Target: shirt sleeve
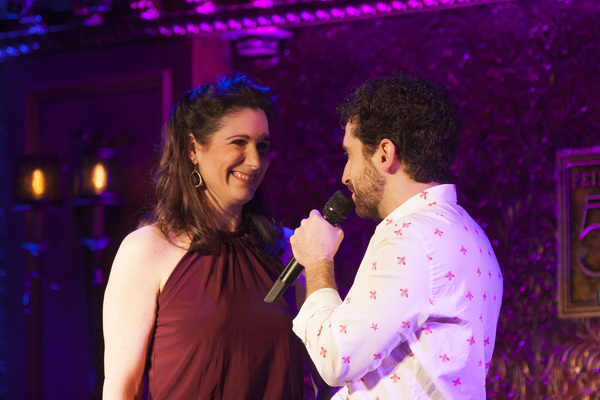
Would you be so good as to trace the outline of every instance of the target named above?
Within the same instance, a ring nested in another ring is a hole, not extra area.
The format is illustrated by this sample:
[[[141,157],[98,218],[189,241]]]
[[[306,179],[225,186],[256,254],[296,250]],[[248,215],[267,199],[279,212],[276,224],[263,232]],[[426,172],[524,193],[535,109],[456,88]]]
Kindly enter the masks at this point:
[[[293,330],[304,343],[317,369],[325,381],[332,386],[340,386],[362,377],[368,372],[378,368],[394,349],[411,335],[419,332],[429,313],[429,257],[416,233],[406,232],[402,234],[395,233],[368,250],[360,266],[353,285],[344,301],[334,289],[322,289],[310,294],[293,323]]]

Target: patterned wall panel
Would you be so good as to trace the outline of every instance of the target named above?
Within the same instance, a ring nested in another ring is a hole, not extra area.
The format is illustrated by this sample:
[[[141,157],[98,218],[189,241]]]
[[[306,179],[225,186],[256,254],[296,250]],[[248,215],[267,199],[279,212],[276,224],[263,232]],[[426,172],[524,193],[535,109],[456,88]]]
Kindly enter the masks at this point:
[[[445,85],[459,105],[465,122],[459,153],[452,172],[462,204],[486,230],[497,252],[506,281],[494,360],[488,376],[488,396],[499,399],[598,399],[600,361],[600,322],[596,319],[557,319],[557,236],[556,153],[558,149],[600,146],[600,45],[600,4],[593,0],[571,1],[534,1],[472,7],[453,10],[294,29],[292,37],[283,43],[280,57],[256,59],[234,58],[235,69],[251,73],[279,93],[279,118],[273,126],[275,156],[267,180],[276,212],[288,227],[296,226],[311,208],[319,208],[340,185],[344,159],[339,147],[343,136],[335,113],[336,104],[363,81],[401,70],[422,75]],[[337,259],[337,278],[343,292],[349,287],[375,224],[352,216],[344,225],[345,239]]]

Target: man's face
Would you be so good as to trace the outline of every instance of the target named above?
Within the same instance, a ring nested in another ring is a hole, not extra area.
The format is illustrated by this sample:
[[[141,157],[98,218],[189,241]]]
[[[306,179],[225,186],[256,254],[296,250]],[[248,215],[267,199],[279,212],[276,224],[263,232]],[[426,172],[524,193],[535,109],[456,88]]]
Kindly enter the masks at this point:
[[[371,159],[364,156],[362,142],[353,135],[355,125],[348,123],[345,129],[345,135],[343,141],[343,148],[347,157],[347,161],[342,178],[342,182],[348,186],[349,190],[353,193],[352,198],[355,204],[356,212],[360,217],[375,220],[381,220],[379,208],[382,199],[385,186],[385,182],[380,173],[375,167]]]

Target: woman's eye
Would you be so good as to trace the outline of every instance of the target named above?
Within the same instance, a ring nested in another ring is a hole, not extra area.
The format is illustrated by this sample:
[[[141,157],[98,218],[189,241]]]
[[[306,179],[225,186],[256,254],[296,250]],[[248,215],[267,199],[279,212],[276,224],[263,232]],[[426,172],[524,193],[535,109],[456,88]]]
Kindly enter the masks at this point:
[[[240,139],[236,140],[235,140],[231,143],[233,144],[241,146],[243,146],[247,143],[244,140]]]

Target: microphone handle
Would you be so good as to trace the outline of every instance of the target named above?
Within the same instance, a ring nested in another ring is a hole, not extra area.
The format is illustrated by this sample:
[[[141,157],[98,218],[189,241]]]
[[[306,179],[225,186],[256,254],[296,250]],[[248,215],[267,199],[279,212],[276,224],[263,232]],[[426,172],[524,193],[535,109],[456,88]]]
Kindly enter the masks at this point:
[[[297,262],[294,256],[288,261],[285,269],[282,273],[279,278],[286,284],[293,285],[300,275],[304,267]]]
[[[282,295],[287,288],[293,285],[303,271],[304,267],[297,262],[293,256],[288,262],[284,270],[279,277],[274,283],[270,290],[264,299],[265,303],[273,303],[277,301]]]

